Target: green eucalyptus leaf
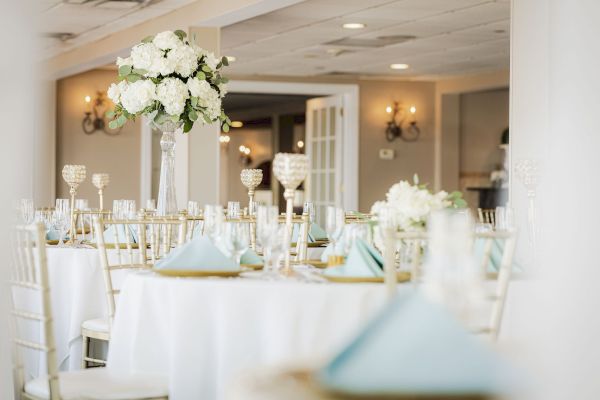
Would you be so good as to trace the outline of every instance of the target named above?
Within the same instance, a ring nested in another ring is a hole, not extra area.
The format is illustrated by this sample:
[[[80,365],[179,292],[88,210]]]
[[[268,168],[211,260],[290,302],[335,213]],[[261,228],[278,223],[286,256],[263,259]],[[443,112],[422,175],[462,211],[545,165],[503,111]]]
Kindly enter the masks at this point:
[[[196,111],[192,109],[188,114],[189,119],[192,121],[196,121],[198,119],[198,115]]]
[[[114,120],[110,121],[108,125],[110,129],[117,129],[119,127],[117,121],[118,120]]]
[[[208,65],[204,64],[203,66],[202,64],[201,70],[207,73],[210,73],[212,71],[210,67]]]
[[[141,79],[143,77],[139,76],[141,75],[133,74],[134,73],[127,75],[127,81],[131,83],[135,82]]]
[[[110,119],[114,118],[115,114],[115,111],[113,110],[108,110],[105,115],[106,115],[106,118]]]
[[[221,62],[223,65],[228,66],[229,66],[229,62],[227,57],[222,57]]]
[[[196,79],[197,78],[201,80],[205,80],[206,78],[206,74],[202,71],[198,71],[196,75]]]
[[[144,69],[135,69],[135,68],[131,71],[134,73],[140,75],[144,75],[148,73],[148,71]]]
[[[182,30],[176,30],[174,33],[175,35],[179,37],[179,39],[183,41],[187,36],[186,32],[185,32]]]
[[[130,74],[132,70],[132,66],[128,65],[123,65],[119,67],[118,72],[118,73],[120,77],[125,77]]]
[[[467,206],[467,202],[463,199],[461,198],[454,201],[454,206],[457,208],[466,208]]]
[[[171,115],[170,114],[169,119],[175,123],[176,123],[180,120],[180,116],[178,115]]]
[[[192,96],[190,100],[192,107],[196,107],[198,103],[198,97]]]
[[[223,124],[222,128],[223,132],[227,133],[227,131],[228,133],[230,129],[228,124],[226,123],[224,124]]]
[[[123,126],[126,122],[127,121],[127,117],[124,116],[126,115],[120,115],[116,120],[118,128],[119,127]]]
[[[222,83],[226,83],[229,82],[229,79],[225,77],[221,77],[221,81]]]
[[[188,133],[191,130],[193,126],[193,122],[189,120],[186,120],[183,127],[183,131],[184,133]]]
[[[207,124],[211,124],[212,122],[212,120],[205,114],[203,114],[203,117],[206,123]]]
[[[145,37],[142,41],[142,43],[149,43],[153,41],[154,37],[152,34],[151,36],[149,36]]]

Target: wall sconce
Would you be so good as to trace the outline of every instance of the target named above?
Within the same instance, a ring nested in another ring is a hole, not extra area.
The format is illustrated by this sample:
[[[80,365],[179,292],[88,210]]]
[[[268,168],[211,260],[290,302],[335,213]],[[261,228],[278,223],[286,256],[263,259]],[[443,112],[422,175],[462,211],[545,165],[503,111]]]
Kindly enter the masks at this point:
[[[114,130],[110,129],[107,129],[108,125],[104,118],[106,106],[105,105],[106,100],[103,92],[97,91],[96,98],[92,99],[89,95],[85,96],[84,100],[86,104],[86,109],[84,113],[85,116],[82,122],[82,127],[85,134],[92,134],[97,131],[102,131],[108,135],[112,136],[120,134],[122,127]]]
[[[386,112],[392,116],[387,123],[387,127],[385,132],[387,141],[393,142],[398,137],[407,142],[413,142],[417,140],[420,134],[420,130],[417,125],[416,116],[416,108],[414,105],[409,108],[410,118],[409,126],[404,131],[402,127],[406,119],[404,109],[400,106],[398,102],[394,102],[392,106],[386,106]]]
[[[242,166],[248,166],[252,161],[251,157],[250,156],[251,151],[250,148],[243,145],[242,144],[239,148],[240,154],[240,162]]]
[[[231,139],[229,135],[223,134],[221,136],[220,134],[219,141],[222,146],[227,147]]]

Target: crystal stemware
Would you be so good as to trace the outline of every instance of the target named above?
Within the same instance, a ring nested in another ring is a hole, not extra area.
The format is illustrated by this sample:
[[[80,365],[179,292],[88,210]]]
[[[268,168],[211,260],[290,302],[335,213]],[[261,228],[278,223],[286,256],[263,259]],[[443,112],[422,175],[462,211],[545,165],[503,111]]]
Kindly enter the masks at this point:
[[[33,200],[31,199],[21,199],[19,205],[20,210],[21,218],[24,224],[30,224],[33,222],[34,218],[34,213],[35,213]]]
[[[239,219],[241,215],[240,214],[240,203],[238,202],[233,201],[229,201],[227,205],[227,218],[230,220],[235,219]]]
[[[214,243],[219,236],[223,224],[224,216],[223,209],[221,205],[206,205],[204,211],[204,220],[203,233],[209,237]]]
[[[263,177],[263,173],[261,169],[243,169],[240,175],[242,184],[248,189],[249,204],[248,205],[248,211],[250,215],[254,215],[255,211],[254,197],[255,189],[262,181]]]
[[[241,256],[249,249],[249,227],[247,223],[241,222],[227,222],[223,224],[222,235],[223,243],[229,253],[235,261],[236,265],[240,265]]]
[[[336,264],[340,262],[336,257],[338,254],[337,243],[341,236],[343,231],[345,220],[345,214],[343,209],[333,206],[327,206],[326,213],[326,231],[328,235],[330,241],[332,252],[332,261],[335,261],[331,264]]]
[[[69,239],[69,243],[73,244],[75,240],[76,234],[76,230],[74,218],[75,200],[75,196],[78,188],[81,183],[85,180],[86,176],[86,167],[83,165],[70,165],[68,164],[63,167],[62,171],[62,175],[65,182],[69,185],[70,191],[69,191],[71,198],[70,208],[71,230],[71,234]]]
[[[99,209],[102,210],[104,209],[103,194],[104,189],[107,187],[110,181],[110,175],[107,173],[94,173],[92,176],[92,182],[94,186],[98,189],[99,201]]]
[[[52,218],[54,229],[58,230],[59,238],[59,242],[58,246],[63,248],[64,244],[64,237],[66,233],[69,228],[70,222],[71,209],[69,199],[56,199],[55,208]],[[72,230],[69,239],[72,242],[74,239],[74,235],[75,230]]]
[[[199,203],[196,201],[188,201],[187,207],[187,211],[188,215],[192,216],[196,216],[200,215],[200,210]]]
[[[309,160],[307,156],[303,154],[281,153],[277,153],[273,161],[273,172],[278,181],[284,186],[284,198],[286,201],[286,226],[285,239],[289,242],[291,237],[292,227],[293,201],[296,188],[304,181],[309,169]],[[290,264],[290,256],[289,251],[285,255],[285,268],[287,273],[291,273]]]

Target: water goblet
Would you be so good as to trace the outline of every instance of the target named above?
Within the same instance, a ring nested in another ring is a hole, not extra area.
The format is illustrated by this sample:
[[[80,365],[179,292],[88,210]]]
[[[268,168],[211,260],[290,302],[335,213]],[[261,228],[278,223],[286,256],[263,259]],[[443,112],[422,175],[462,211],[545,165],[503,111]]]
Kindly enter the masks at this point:
[[[235,261],[236,265],[240,265],[241,257],[249,247],[249,227],[247,223],[237,222],[227,222],[223,224],[222,237],[224,241],[223,243],[229,253]]]
[[[239,202],[229,201],[227,207],[227,215],[228,219],[239,219],[240,217],[240,204]]]
[[[249,203],[248,206],[248,211],[250,215],[254,215],[255,210],[254,197],[255,189],[262,181],[263,177],[263,173],[261,169],[243,169],[240,174],[241,180],[243,184],[248,190]]]
[[[345,217],[344,210],[340,208],[333,206],[327,206],[326,213],[326,231],[328,235],[333,253],[334,258],[337,254],[337,242],[341,235],[343,231],[345,221]],[[339,260],[334,260],[336,264]]]
[[[24,224],[30,224],[33,222],[35,213],[33,201],[32,199],[21,199],[19,205],[20,210],[21,218]]]

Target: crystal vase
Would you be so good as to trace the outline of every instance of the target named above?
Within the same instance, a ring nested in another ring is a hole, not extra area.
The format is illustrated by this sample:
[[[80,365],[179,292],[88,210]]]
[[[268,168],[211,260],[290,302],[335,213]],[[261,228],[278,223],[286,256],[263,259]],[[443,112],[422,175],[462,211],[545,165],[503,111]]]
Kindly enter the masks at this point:
[[[163,132],[160,142],[162,152],[161,161],[161,167],[158,196],[157,211],[157,215],[165,216],[177,214],[178,210],[176,197],[175,178],[175,146],[176,144],[175,131],[180,127],[175,124],[164,124],[157,127]]]

